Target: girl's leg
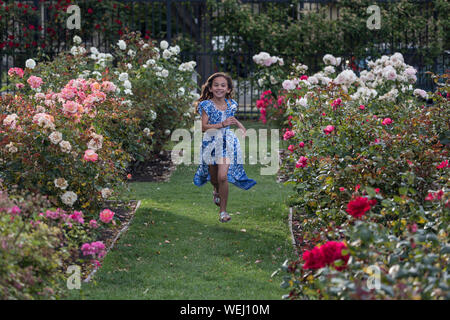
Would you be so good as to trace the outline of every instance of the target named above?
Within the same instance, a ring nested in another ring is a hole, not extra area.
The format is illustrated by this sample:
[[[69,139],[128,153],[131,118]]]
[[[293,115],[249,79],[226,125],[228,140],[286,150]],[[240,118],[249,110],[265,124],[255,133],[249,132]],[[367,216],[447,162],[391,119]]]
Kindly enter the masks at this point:
[[[230,163],[229,159],[227,158],[222,158],[226,161],[219,161],[218,164],[218,176],[219,192],[221,201],[220,202],[220,212],[226,211],[227,202],[228,196],[228,181],[227,176]]]
[[[211,180],[210,181],[214,188],[214,191],[218,193],[219,191],[218,174],[218,165],[209,165],[209,172]]]

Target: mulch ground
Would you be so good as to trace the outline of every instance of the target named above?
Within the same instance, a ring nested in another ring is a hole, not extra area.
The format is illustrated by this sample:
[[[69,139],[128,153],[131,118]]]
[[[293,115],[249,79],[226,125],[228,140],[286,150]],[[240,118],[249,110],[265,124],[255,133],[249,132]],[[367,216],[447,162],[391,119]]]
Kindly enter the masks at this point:
[[[141,163],[137,166],[131,165],[129,172],[132,176],[130,182],[159,182],[168,181],[172,173],[176,168],[175,164],[171,160],[171,151],[164,151],[166,150],[160,152],[154,159]]]

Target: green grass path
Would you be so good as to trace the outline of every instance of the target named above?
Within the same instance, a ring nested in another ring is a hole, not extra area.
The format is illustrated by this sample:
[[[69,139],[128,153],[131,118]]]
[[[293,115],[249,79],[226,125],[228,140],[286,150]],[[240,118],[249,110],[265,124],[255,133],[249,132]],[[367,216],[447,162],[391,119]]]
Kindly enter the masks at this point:
[[[272,273],[278,269],[285,260],[294,258],[287,220],[288,210],[284,203],[290,192],[290,188],[276,182],[276,176],[260,176],[260,165],[244,165],[247,175],[257,181],[257,185],[246,191],[229,184],[228,212],[233,216],[229,223],[219,223],[218,218],[218,209],[212,201],[212,187],[210,183],[198,188],[192,182],[197,165],[183,165],[178,166],[168,182],[154,183],[132,183],[129,197],[143,201],[129,229],[119,240],[106,257],[91,283],[82,283],[82,290],[68,290],[68,299],[277,299],[288,292],[280,287],[282,271],[271,278]],[[245,122],[247,128],[257,126]]]

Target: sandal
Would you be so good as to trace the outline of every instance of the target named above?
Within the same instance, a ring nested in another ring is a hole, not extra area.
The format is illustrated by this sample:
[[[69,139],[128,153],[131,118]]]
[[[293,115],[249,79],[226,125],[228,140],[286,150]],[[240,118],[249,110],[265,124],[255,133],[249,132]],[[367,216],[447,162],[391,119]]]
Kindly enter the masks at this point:
[[[216,193],[214,190],[213,193],[213,199],[214,203],[218,206],[220,206],[220,200],[219,193]]]
[[[219,221],[222,222],[227,222],[231,220],[231,216],[226,212],[224,211],[220,213]]]

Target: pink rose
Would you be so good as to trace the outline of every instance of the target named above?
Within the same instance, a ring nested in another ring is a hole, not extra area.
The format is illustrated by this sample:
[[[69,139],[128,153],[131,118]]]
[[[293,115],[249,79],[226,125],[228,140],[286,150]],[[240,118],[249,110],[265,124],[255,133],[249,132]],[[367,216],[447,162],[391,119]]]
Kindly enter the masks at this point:
[[[74,211],[73,214],[69,215],[69,218],[72,220],[81,224],[84,224],[83,213],[80,211]]]
[[[117,88],[112,82],[108,81],[103,81],[101,85],[101,89],[107,92],[115,92]]]
[[[94,229],[98,228],[98,225],[96,220],[93,219],[89,221],[89,226]]]
[[[365,107],[364,105],[360,105],[359,107],[362,111],[363,109],[364,111]]]
[[[388,125],[392,123],[392,120],[390,118],[386,118],[382,121],[382,125]]]
[[[100,214],[100,220],[105,223],[108,223],[112,221],[115,213],[112,211],[108,209],[104,209]]]
[[[305,144],[303,143],[305,142],[300,142],[299,145],[300,148],[303,148]]]
[[[18,206],[14,206],[9,209],[9,213],[13,215],[18,215],[21,211],[21,210]]]
[[[73,101],[68,101],[63,104],[63,110],[68,113],[74,114],[75,113],[78,111],[79,104]]]
[[[443,161],[440,163],[441,164],[437,166],[438,169],[442,169],[448,167],[449,167],[449,161],[447,160]]]
[[[324,129],[323,130],[326,135],[331,134],[334,130],[335,128],[331,125],[329,125]]]
[[[23,69],[15,67],[16,68],[10,68],[8,72],[8,75],[11,77],[15,76],[13,75],[17,75],[21,78],[23,78],[24,74],[24,73]]]
[[[296,168],[303,168],[307,166],[307,160],[309,159],[305,158],[307,157],[301,156],[300,157],[296,164]]]
[[[288,150],[292,152],[294,151],[294,145],[289,145]]]
[[[86,161],[90,161],[94,162],[98,160],[98,155],[95,151],[91,149],[87,149],[85,152],[83,159]]]
[[[287,129],[283,136],[283,139],[286,140],[287,140],[295,136],[295,133],[291,130]]]
[[[32,76],[31,75],[27,81],[27,83],[33,88],[39,88],[41,85],[43,81],[42,80],[40,77]]]
[[[75,96],[76,92],[76,88],[67,87],[63,89],[60,94],[61,98],[66,99],[66,100],[71,99]]]

